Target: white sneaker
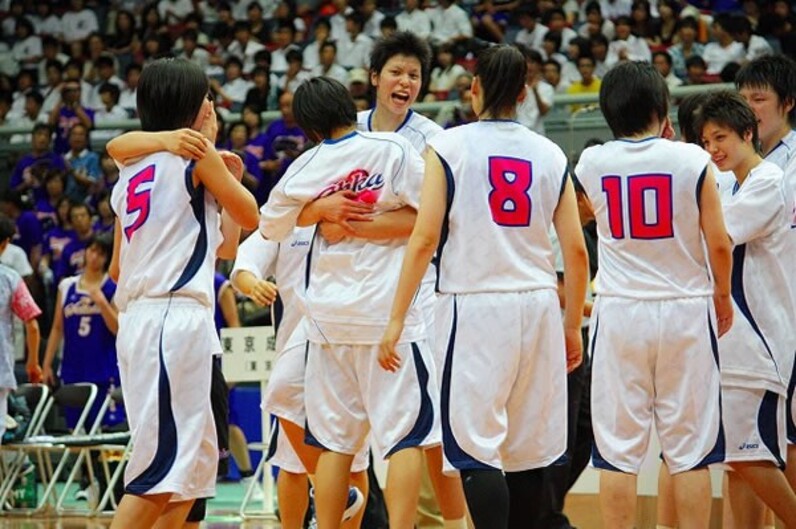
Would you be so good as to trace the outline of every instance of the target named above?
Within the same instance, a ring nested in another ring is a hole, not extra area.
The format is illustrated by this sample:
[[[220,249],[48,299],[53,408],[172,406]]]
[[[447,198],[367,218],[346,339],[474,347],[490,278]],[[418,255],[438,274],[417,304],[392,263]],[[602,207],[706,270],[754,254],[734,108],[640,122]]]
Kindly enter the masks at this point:
[[[345,510],[343,515],[342,522],[350,520],[364,507],[365,501],[363,493],[356,486],[351,486],[349,489],[348,497]],[[314,489],[310,489],[310,497],[311,507],[313,510],[313,515],[308,527],[310,529],[317,529],[317,521],[315,516],[314,497]]]
[[[255,481],[253,476],[249,476],[251,477],[242,478],[240,482],[244,487],[244,491],[248,490],[248,486],[253,486],[252,495],[251,493],[250,499],[256,501],[263,501],[265,497],[262,485],[258,482],[251,484]]]

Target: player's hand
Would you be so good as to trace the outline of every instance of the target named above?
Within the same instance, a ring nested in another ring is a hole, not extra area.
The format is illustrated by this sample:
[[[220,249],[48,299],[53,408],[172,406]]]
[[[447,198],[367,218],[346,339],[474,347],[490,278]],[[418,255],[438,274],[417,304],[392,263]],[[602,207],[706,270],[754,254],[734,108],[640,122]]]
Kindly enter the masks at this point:
[[[565,339],[567,368],[567,373],[570,373],[582,364],[583,352],[582,335],[580,329],[565,329]]]
[[[330,244],[336,244],[345,238],[354,234],[342,225],[323,221],[317,225],[322,237]]]
[[[396,372],[401,366],[401,359],[396,350],[397,343],[403,331],[403,322],[391,319],[388,325],[380,345],[379,356],[378,361],[380,366],[387,371]]]
[[[265,280],[257,280],[247,294],[247,296],[260,306],[267,306],[272,304],[275,300],[278,292],[278,288],[275,284]]]
[[[43,375],[42,370],[37,361],[32,362],[28,362],[26,366],[26,372],[30,383],[42,383],[43,379]]]
[[[171,153],[181,157],[193,160],[200,160],[205,156],[208,147],[202,132],[196,131],[189,128],[184,128],[174,131],[165,132],[163,137],[165,149]]]
[[[218,121],[213,103],[206,101],[203,105],[205,115],[200,128],[200,133],[206,137],[212,144],[215,144],[218,132]]]
[[[241,181],[243,174],[244,168],[242,160],[238,155],[232,152],[224,150],[225,151],[219,151],[219,155],[227,168],[239,182]]]
[[[92,301],[96,303],[101,303],[102,301],[106,301],[105,295],[102,291],[98,286],[94,285],[94,286],[87,287],[86,292],[89,296]]]
[[[350,232],[354,231],[352,226],[347,222],[352,221],[363,221],[367,222],[372,221],[371,215],[374,210],[374,205],[357,201],[357,193],[346,189],[315,201],[315,206],[320,208],[320,213],[323,220],[341,225]]]
[[[720,337],[729,331],[733,323],[733,309],[732,300],[730,295],[714,295],[714,305],[717,318],[718,328],[718,336]]]
[[[51,387],[55,387],[56,381],[52,368],[50,366],[43,368],[42,375],[42,382],[46,384]]]

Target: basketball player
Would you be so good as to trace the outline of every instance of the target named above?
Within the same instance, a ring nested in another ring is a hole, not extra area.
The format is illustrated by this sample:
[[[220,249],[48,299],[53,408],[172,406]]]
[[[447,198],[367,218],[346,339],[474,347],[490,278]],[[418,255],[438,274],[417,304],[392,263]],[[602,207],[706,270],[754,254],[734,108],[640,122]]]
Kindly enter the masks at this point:
[[[391,528],[412,529],[417,505],[422,449],[439,442],[439,432],[434,427],[433,415],[437,396],[434,366],[424,340],[425,330],[419,308],[414,309],[400,348],[405,361],[399,373],[385,373],[377,367],[378,342],[387,322],[390,280],[397,275],[406,240],[393,238],[373,242],[351,235],[334,244],[319,239],[313,252],[307,300],[309,350],[307,355],[305,399],[309,440],[325,448],[317,467],[315,498],[319,529],[337,528],[344,512],[350,462],[370,431],[372,440],[381,456],[391,458],[386,493]],[[325,219],[302,210],[312,201],[344,189],[357,194],[360,201],[374,205],[377,220],[380,212],[417,207],[423,171],[422,159],[408,142],[396,134],[356,132],[356,108],[346,88],[336,81],[321,77],[304,82],[296,91],[293,111],[304,132],[320,144],[297,159],[276,187],[261,212],[261,232],[267,239],[278,241],[289,237],[296,225],[311,225]]]
[[[431,53],[427,43],[411,32],[399,32],[376,42],[370,56],[370,80],[376,92],[376,105],[372,110],[358,112],[358,129],[366,131],[394,132],[406,138],[421,155],[425,152],[428,140],[443,129],[438,124],[411,109],[428,74]],[[442,471],[442,446],[437,446],[425,451],[428,473],[439,505],[446,529],[466,529],[465,502],[460,478],[456,476],[445,476]],[[422,283],[420,293],[429,349],[433,354],[437,374],[441,374],[443,353],[437,351],[434,341],[435,328],[434,323],[435,298],[434,287],[436,270],[430,265]]]
[[[233,258],[241,227],[252,230],[257,222],[256,201],[239,182],[243,169],[238,157],[221,157],[212,147],[216,131],[215,113],[207,96],[209,84],[202,70],[186,60],[163,59],[154,62],[142,71],[138,92],[138,109],[144,131],[167,131],[186,127],[204,131],[209,138],[205,156],[196,163],[163,151],[134,161],[114,155],[113,144],[125,144],[124,135],[109,142],[109,153],[124,164],[120,172],[120,185],[114,188],[111,202],[117,217],[111,275],[117,282],[116,301],[120,311],[117,347],[124,396],[135,448],[125,472],[126,493],[112,522],[112,527],[173,527],[182,525],[194,499],[213,496],[218,455],[210,402],[211,355],[220,351],[220,344],[213,325],[213,271],[216,257]],[[155,424],[144,422],[152,417],[159,417]]]
[[[593,206],[597,220],[601,269],[595,284],[597,297],[592,316],[590,337],[594,379],[602,382],[592,388],[592,415],[595,440],[593,463],[601,471],[600,494],[604,525],[616,529],[629,529],[635,526],[637,474],[646,454],[653,420],[661,442],[663,456],[673,476],[674,495],[681,529],[705,529],[709,526],[711,493],[707,464],[721,462],[722,440],[716,331],[722,336],[733,322],[730,295],[731,248],[724,225],[719,197],[707,154],[696,146],[673,142],[660,137],[672,129],[668,117],[668,90],[663,79],[650,64],[630,62],[618,65],[605,76],[600,93],[600,105],[616,140],[583,151],[576,172]]]
[[[557,146],[514,121],[517,105],[525,95],[525,58],[515,47],[497,46],[480,53],[472,87],[473,105],[480,121],[441,132],[429,140],[421,208],[406,254],[388,328],[382,340],[379,364],[390,373],[406,367],[397,346],[416,292],[439,242],[437,345],[446,352],[442,382],[442,422],[446,468],[460,470],[469,511],[477,529],[527,527],[529,515],[525,472],[555,462],[566,450],[566,427],[560,427],[566,414],[566,369],[578,366],[581,356],[580,324],[588,276],[587,257],[565,155]],[[562,325],[551,245],[547,232],[553,223],[561,241],[566,268],[566,322]]]
[[[732,296],[737,317],[733,326],[719,341],[721,364],[722,398],[726,444],[725,460],[733,471],[725,473],[728,483],[726,499],[733,528],[762,528],[764,521],[764,507],[753,495],[763,500],[788,527],[796,527],[796,496],[779,467],[786,465],[786,400],[789,377],[793,368],[796,339],[793,330],[796,308],[791,297],[792,267],[796,253],[791,242],[792,198],[783,184],[783,172],[774,164],[763,160],[757,152],[757,117],[740,95],[732,92],[716,92],[703,103],[698,120],[701,142],[720,171],[733,171],[736,181],[721,188],[723,210],[728,233],[734,246]]]

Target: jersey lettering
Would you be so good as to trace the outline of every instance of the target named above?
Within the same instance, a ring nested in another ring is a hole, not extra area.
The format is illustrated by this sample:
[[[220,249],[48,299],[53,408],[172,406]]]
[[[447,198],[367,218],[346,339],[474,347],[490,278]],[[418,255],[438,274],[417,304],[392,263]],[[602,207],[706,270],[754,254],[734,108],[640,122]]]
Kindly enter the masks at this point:
[[[622,180],[620,176],[611,175],[602,177],[602,189],[606,196],[606,204],[608,211],[608,221],[612,237],[617,240],[625,237],[625,215],[629,220],[629,231],[631,239],[650,240],[669,238],[674,237],[673,222],[673,206],[671,174],[644,174],[629,176],[627,180],[626,198],[622,188]],[[624,206],[625,198],[627,205],[626,212]]]
[[[513,227],[526,227],[530,225],[532,209],[531,198],[529,192],[532,182],[532,166],[530,161],[515,158],[501,157],[489,157],[489,179],[492,190],[489,195],[489,205],[493,221],[500,226]]]
[[[123,229],[128,242],[136,231],[145,224],[149,216],[150,210],[150,204],[151,186],[139,191],[139,186],[146,183],[153,182],[155,178],[155,165],[149,165],[130,179],[127,188],[127,202],[126,213],[130,215],[137,212],[138,214],[131,224],[130,224]]]

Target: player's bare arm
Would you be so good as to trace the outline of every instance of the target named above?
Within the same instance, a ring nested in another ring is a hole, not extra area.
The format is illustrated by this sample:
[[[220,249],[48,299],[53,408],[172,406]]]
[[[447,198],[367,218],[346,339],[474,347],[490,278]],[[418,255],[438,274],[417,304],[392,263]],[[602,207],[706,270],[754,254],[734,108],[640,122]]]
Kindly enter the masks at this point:
[[[708,250],[712,275],[714,282],[714,303],[718,326],[718,333],[720,337],[729,330],[733,321],[733,310],[731,296],[732,245],[725,226],[723,214],[714,174],[710,166],[708,166],[700,194],[700,223]]]
[[[132,131],[112,139],[107,143],[106,148],[110,156],[117,162],[123,165],[129,165],[139,160],[145,156],[157,152],[166,151],[184,158],[199,160],[203,158],[208,148],[201,132],[186,128],[174,131],[152,132]]]
[[[394,349],[402,333],[407,312],[438,246],[447,203],[447,183],[442,165],[435,151],[428,149],[425,154],[425,174],[421,196],[421,205],[416,222],[408,243],[387,329],[380,345],[379,363],[384,370],[395,371],[400,367],[400,358]]]
[[[560,242],[564,265],[564,290],[565,304],[564,325],[568,373],[579,366],[582,361],[582,343],[581,324],[589,277],[588,253],[584,241],[574,188],[572,181],[568,180],[553,218],[554,227]]]
[[[320,233],[329,243],[333,244],[348,236],[372,240],[406,239],[411,235],[417,216],[417,211],[410,205],[405,207],[378,215],[365,222],[357,221],[350,221],[346,224],[350,227],[350,231],[344,225],[323,221],[318,226]]]
[[[247,270],[240,270],[232,277],[232,283],[235,288],[260,306],[266,306],[270,305],[275,301],[278,291],[277,286],[272,282],[258,278],[255,274]]]
[[[63,336],[63,312],[62,295],[59,288],[56,299],[55,311],[43,361],[43,382],[51,386],[55,386],[55,376],[52,367],[56,352],[60,347]]]
[[[122,232],[121,224],[118,216],[115,221],[113,245],[113,251],[108,273],[111,278],[114,282],[118,283],[120,274],[120,255]]]
[[[324,221],[339,224],[350,231],[354,230],[349,226],[350,221],[368,222],[372,220],[370,216],[374,210],[373,204],[357,201],[357,193],[349,190],[344,190],[316,200],[306,204],[299,215],[297,221],[297,226],[304,227],[318,224]]]

